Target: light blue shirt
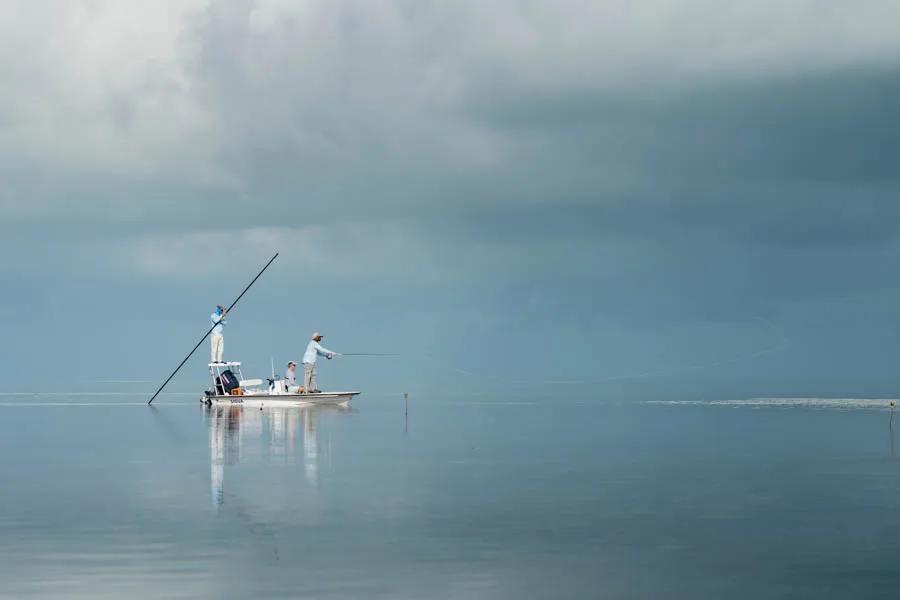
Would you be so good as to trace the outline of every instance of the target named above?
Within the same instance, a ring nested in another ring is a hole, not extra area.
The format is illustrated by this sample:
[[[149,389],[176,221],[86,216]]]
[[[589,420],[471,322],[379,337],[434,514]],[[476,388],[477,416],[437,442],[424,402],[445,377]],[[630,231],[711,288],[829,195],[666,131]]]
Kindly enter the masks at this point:
[[[211,321],[215,326],[212,331],[212,333],[217,334],[222,334],[224,326],[228,324],[226,321],[223,314],[214,313],[211,314]]]
[[[315,364],[318,355],[327,356],[334,353],[320,345],[316,340],[311,340],[308,345],[302,360],[302,363],[307,364]]]

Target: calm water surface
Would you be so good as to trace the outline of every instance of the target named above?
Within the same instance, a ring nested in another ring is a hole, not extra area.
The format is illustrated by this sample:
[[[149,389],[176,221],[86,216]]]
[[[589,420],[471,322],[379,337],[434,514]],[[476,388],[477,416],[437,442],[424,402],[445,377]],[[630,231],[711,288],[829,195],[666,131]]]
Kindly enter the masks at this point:
[[[830,406],[675,405],[544,398],[412,398],[407,422],[402,400],[361,396],[352,410],[212,408],[173,399],[152,408],[108,396],[95,406],[89,397],[0,399],[0,597],[141,598],[660,598],[895,598],[900,594],[900,473],[886,411],[875,406],[846,411]]]

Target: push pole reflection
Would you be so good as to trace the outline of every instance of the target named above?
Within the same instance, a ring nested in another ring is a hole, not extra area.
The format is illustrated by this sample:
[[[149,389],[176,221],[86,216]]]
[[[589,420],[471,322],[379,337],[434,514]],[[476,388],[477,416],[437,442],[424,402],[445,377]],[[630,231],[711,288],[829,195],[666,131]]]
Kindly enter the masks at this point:
[[[304,408],[294,407],[268,408],[264,410],[236,405],[228,406],[204,406],[209,432],[211,496],[213,507],[218,511],[224,503],[224,484],[225,466],[234,466],[249,455],[266,461],[291,465],[296,463],[297,451],[302,445],[303,455],[303,469],[306,482],[315,487],[318,483],[320,453],[316,422],[318,410],[340,410],[333,407],[312,407]]]

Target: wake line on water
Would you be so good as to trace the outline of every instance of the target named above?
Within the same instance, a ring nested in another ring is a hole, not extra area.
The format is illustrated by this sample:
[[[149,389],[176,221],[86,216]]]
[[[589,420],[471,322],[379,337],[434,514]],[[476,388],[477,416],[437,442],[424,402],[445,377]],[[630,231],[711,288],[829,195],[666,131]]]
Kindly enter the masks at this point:
[[[757,398],[730,400],[658,400],[642,401],[643,404],[680,406],[715,406],[738,407],[783,407],[787,408],[799,407],[846,409],[890,409],[892,403],[899,403],[900,399],[885,398],[881,399],[851,398],[811,398],[789,397],[762,397]]]
[[[114,392],[107,391],[103,392],[0,392],[0,397],[43,397],[47,396],[78,397],[111,396],[146,396],[146,392]],[[174,396],[194,396],[198,394],[191,392],[169,392],[165,395]]]
[[[88,406],[107,407],[137,407],[146,406],[146,402],[0,402],[0,407],[84,407]],[[182,405],[184,406],[197,404],[193,402],[167,402],[165,406]]]

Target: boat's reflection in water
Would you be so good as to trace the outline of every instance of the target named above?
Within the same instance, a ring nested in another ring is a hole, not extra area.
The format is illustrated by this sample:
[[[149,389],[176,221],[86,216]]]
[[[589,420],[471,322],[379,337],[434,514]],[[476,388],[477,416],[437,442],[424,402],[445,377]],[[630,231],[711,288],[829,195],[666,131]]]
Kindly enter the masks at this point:
[[[220,509],[224,500],[224,475],[226,466],[236,465],[248,453],[265,456],[266,462],[294,465],[297,457],[298,443],[302,443],[304,476],[309,484],[315,486],[318,482],[320,450],[316,423],[318,415],[324,412],[348,412],[353,409],[338,406],[316,407],[267,407],[263,410],[252,407],[216,405],[204,407],[209,433],[211,495],[214,508]]]

